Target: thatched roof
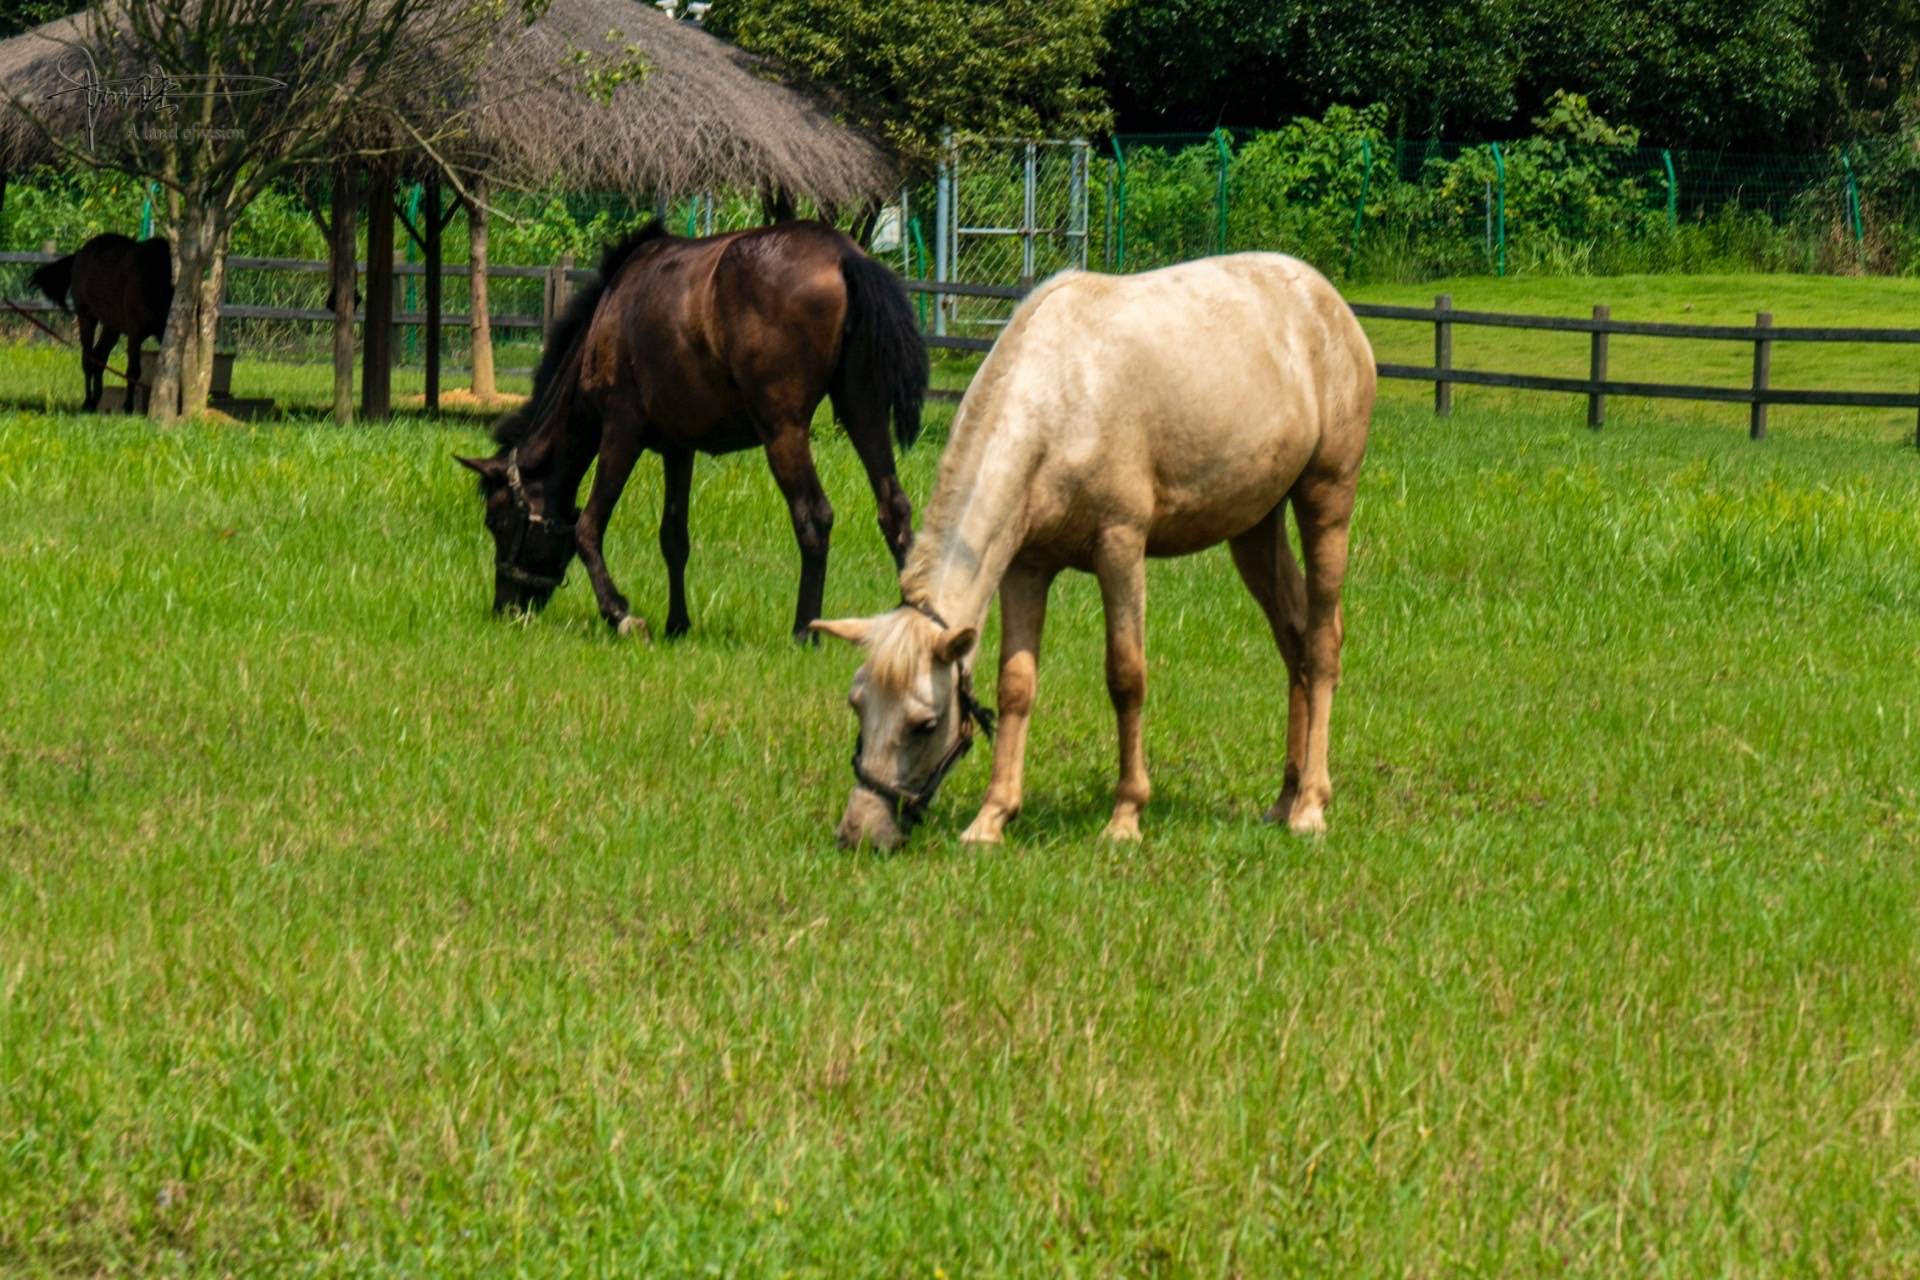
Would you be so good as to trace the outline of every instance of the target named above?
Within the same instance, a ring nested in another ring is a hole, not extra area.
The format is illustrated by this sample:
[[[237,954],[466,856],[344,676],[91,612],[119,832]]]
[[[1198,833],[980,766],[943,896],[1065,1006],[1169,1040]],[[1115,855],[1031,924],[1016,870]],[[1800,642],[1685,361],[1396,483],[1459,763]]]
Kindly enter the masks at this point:
[[[457,133],[434,147],[457,167],[516,184],[677,196],[700,189],[781,189],[826,205],[842,205],[886,192],[898,180],[892,158],[866,136],[836,123],[820,101],[770,78],[768,64],[686,22],[672,20],[641,0],[556,0],[532,26],[509,25],[471,78]],[[81,13],[0,43],[0,164],[17,169],[58,155],[14,101],[26,101],[48,123],[75,135],[85,126],[82,96],[47,97],[70,84],[59,71],[88,40],[93,18]],[[623,84],[603,103],[585,91],[590,69],[624,60],[629,46],[638,50],[649,71],[642,82]],[[425,103],[391,103],[421,119],[438,109]],[[378,126],[344,119],[341,127],[358,132]]]

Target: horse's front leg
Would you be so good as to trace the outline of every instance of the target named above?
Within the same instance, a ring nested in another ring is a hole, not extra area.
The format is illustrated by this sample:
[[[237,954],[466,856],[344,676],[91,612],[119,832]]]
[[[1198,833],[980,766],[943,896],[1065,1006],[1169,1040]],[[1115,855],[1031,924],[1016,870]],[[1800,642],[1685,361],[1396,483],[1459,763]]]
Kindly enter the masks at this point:
[[[1143,535],[1131,529],[1112,529],[1103,534],[1094,550],[1094,568],[1100,585],[1107,632],[1106,670],[1109,693],[1116,715],[1119,745],[1119,771],[1114,811],[1104,834],[1111,839],[1134,840],[1140,839],[1139,817],[1150,796],[1144,749],[1142,717],[1146,686],[1144,639],[1145,621],[1145,544]]]
[[[1009,570],[1001,585],[1002,635],[998,689],[999,729],[994,741],[991,779],[983,805],[961,840],[972,843],[999,843],[1006,822],[1016,816],[1021,806],[1025,744],[1037,683],[1037,671],[1048,591],[1053,573],[1016,566]]]
[[[603,618],[618,634],[648,637],[648,628],[643,618],[630,612],[628,602],[611,581],[602,550],[602,538],[609,518],[622,493],[641,451],[638,431],[607,423],[603,432],[596,470],[587,504],[576,523],[576,548],[587,570]]]
[[[664,476],[664,499],[659,536],[660,548],[668,571],[669,603],[665,628],[667,637],[683,636],[690,628],[690,618],[686,603],[685,570],[690,554],[688,523],[690,487],[694,458],[692,450],[679,449],[663,452]]]
[[[818,478],[811,457],[806,417],[773,430],[765,448],[773,474],[787,501],[802,564],[793,635],[796,642],[806,643],[812,637],[808,625],[820,616],[833,515],[832,506]]]

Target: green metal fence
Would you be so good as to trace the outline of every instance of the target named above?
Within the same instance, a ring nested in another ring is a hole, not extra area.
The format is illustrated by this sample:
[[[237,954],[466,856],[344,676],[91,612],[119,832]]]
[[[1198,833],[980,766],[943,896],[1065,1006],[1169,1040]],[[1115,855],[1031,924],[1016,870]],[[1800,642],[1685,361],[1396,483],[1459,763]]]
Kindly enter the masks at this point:
[[[1529,271],[1559,274],[1704,269],[1907,272],[1920,269],[1920,158],[1905,140],[1881,141],[1813,155],[1775,155],[1579,145],[1545,138],[1471,144],[1295,130],[1255,134],[1218,130],[1208,134],[1128,135],[1112,138],[1103,163],[1107,207],[1096,260],[1110,270],[1141,270],[1219,251],[1283,249],[1347,277],[1415,279],[1443,275]]]

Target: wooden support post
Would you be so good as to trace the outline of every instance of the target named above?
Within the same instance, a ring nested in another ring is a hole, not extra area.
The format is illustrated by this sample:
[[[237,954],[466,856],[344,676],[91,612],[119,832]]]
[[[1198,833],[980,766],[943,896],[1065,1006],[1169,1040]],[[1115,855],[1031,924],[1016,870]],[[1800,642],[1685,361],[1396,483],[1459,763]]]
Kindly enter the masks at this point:
[[[555,324],[571,297],[571,288],[567,277],[574,264],[573,254],[564,252],[558,263],[548,267],[543,290],[542,333],[543,343],[550,338]]]
[[[355,352],[354,327],[358,296],[357,239],[360,169],[352,162],[338,165],[333,176],[329,217],[331,275],[330,306],[333,313],[333,413],[337,425],[350,425],[353,415],[353,383]]]
[[[367,195],[367,263],[363,354],[362,413],[371,422],[391,417],[392,334],[393,326],[395,216],[393,206],[394,177],[391,170],[382,165],[370,171]]]
[[[471,197],[466,206],[469,236],[469,281],[471,389],[475,397],[483,401],[490,400],[496,393],[490,314],[489,282],[487,277],[488,255],[488,214],[485,205],[485,188],[477,177],[469,187]]]
[[[1752,383],[1752,388],[1755,397],[1750,407],[1750,438],[1756,441],[1764,439],[1767,431],[1767,405],[1760,397],[1768,389],[1772,340],[1764,336],[1757,336],[1755,340]],[[1772,327],[1771,313],[1761,312],[1756,314],[1756,329],[1764,329]]]
[[[442,206],[440,176],[436,173],[424,181],[423,212],[425,292],[424,408],[431,415],[439,412],[442,335],[442,232],[445,222]]]
[[[1604,330],[1596,330],[1591,336],[1590,381],[1596,386],[1588,395],[1588,426],[1597,431],[1603,426],[1605,413],[1606,397],[1597,387],[1607,379],[1608,335]],[[1610,319],[1610,306],[1596,305],[1593,309],[1593,319],[1597,322],[1605,322]]]
[[[1450,417],[1452,404],[1451,383],[1446,376],[1452,367],[1452,323],[1443,316],[1437,316],[1435,324],[1434,347],[1434,363],[1441,376],[1434,384],[1434,413],[1440,417]],[[1435,312],[1445,313],[1453,308],[1451,294],[1441,294],[1435,298]]]

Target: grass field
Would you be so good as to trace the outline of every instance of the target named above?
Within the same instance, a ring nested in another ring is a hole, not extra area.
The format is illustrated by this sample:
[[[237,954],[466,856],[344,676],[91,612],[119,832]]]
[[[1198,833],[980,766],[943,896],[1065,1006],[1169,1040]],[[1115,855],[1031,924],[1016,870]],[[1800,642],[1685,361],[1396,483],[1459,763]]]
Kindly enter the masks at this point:
[[[1113,757],[1094,583],[1068,577],[1055,590],[1023,815],[999,850],[958,845],[987,769],[969,759],[901,855],[843,854],[829,834],[848,784],[850,652],[787,643],[797,560],[775,488],[754,456],[702,464],[694,480],[691,638],[645,648],[607,636],[580,576],[529,626],[493,620],[477,502],[447,453],[479,444],[478,425],[177,427],[18,412],[0,425],[0,1272],[26,1274],[1410,1275],[1909,1276],[1920,1270],[1920,553],[1919,458],[1876,419],[1788,417],[1766,445],[1748,445],[1734,410],[1701,420],[1628,404],[1595,436],[1574,400],[1473,397],[1440,424],[1406,390],[1381,408],[1356,520],[1329,836],[1310,842],[1256,823],[1276,788],[1284,716],[1278,658],[1222,551],[1150,570],[1148,743],[1156,790],[1140,847],[1103,844]],[[856,460],[832,437],[816,450],[838,514],[829,611],[877,610],[896,595]],[[609,538],[608,560],[637,607],[659,623],[658,465],[646,462]],[[916,501],[930,491],[939,423],[902,470]],[[17,353],[0,357],[16,389],[43,375]]]

